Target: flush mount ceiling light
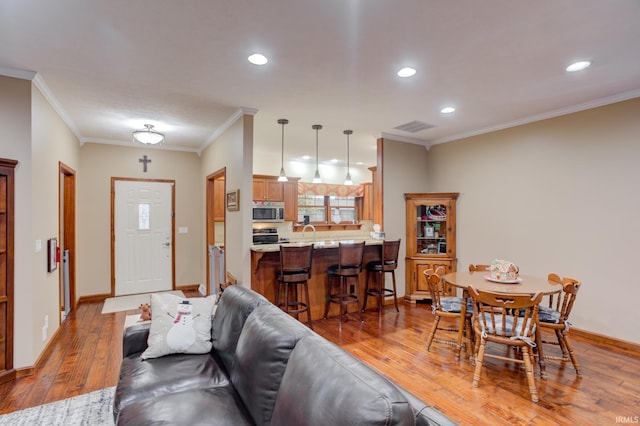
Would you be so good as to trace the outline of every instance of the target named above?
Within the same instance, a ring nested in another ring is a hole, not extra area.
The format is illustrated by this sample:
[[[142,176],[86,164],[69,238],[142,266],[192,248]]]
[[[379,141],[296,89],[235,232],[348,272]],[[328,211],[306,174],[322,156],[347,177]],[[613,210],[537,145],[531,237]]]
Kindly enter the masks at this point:
[[[416,70],[413,68],[409,67],[405,67],[401,69],[400,69],[397,73],[398,76],[404,78],[410,77],[416,74]]]
[[[351,179],[349,162],[350,164],[349,153],[350,149],[349,148],[349,136],[354,132],[351,130],[344,130],[343,133],[348,136],[347,137],[347,173],[346,178],[344,184],[347,185],[353,185],[353,183]]]
[[[164,134],[158,132],[154,130],[154,126],[150,124],[145,124],[145,130],[139,130],[133,132],[133,140],[145,144],[158,144],[164,141]]]
[[[277,180],[280,182],[284,182],[288,181],[284,168],[284,126],[290,122],[286,119],[278,119],[276,122],[282,126],[282,137],[281,150],[282,154],[281,165],[281,170],[279,176]]]
[[[322,183],[322,180],[319,173],[318,162],[318,132],[321,128],[322,130],[322,125],[321,125],[315,124],[317,125],[312,125],[312,130],[313,128],[316,132],[316,169],[314,177],[312,181],[314,183]]]
[[[268,60],[264,55],[257,53],[253,54],[248,57],[249,62],[255,65],[265,65],[268,61]]]
[[[576,72],[585,69],[590,66],[591,62],[589,61],[578,61],[568,66],[566,69],[567,72]]]
[[[453,107],[448,106],[450,107],[445,107],[441,109],[441,113],[447,114],[455,112],[456,109]]]

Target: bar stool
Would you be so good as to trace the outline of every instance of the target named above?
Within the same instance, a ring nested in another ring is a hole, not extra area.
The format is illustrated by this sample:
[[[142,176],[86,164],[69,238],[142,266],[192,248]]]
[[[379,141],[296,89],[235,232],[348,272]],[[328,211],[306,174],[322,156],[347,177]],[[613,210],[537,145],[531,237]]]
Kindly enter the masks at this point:
[[[330,308],[330,303],[337,303],[340,307],[340,328],[342,324],[343,308],[347,317],[348,315],[348,306],[351,304],[359,305],[359,300],[358,291],[359,275],[362,270],[365,243],[345,243],[339,242],[338,254],[339,263],[328,268],[328,280],[324,319],[326,319]],[[335,284],[334,280],[336,277],[339,281],[339,293],[332,293]],[[361,321],[364,321],[364,315],[360,311]],[[355,281],[349,287],[348,284],[350,279]]]
[[[398,266],[398,256],[401,239],[393,241],[384,240],[381,249],[381,259],[373,261],[367,263],[366,268],[366,274],[364,298],[361,312],[365,311],[367,301],[369,296],[375,297],[378,304],[378,315],[382,313],[384,299],[389,296],[393,296],[396,311],[399,312],[396,287],[395,271]],[[369,279],[370,273],[378,274],[378,283],[377,287],[369,287]],[[393,286],[392,288],[386,288],[385,283],[385,273],[391,273]]]
[[[280,270],[276,274],[277,282],[275,292],[275,304],[289,314],[293,314],[297,320],[300,313],[306,312],[309,328],[313,329],[310,308],[310,301],[308,287],[308,281],[311,277],[311,270],[313,245],[299,246],[292,246],[280,245]],[[298,285],[304,286],[305,301],[301,301],[298,297]],[[284,284],[284,302],[281,301],[280,288]],[[290,293],[292,293],[294,300],[290,300]]]

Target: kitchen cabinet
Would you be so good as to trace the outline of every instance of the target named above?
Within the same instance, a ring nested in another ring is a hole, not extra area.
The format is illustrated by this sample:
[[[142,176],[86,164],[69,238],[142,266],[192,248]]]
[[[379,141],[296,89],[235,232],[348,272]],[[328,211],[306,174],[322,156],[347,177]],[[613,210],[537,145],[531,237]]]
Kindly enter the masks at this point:
[[[253,177],[253,200],[258,201],[284,201],[284,190],[283,183],[277,181],[277,177],[273,176],[255,175]]]
[[[405,259],[406,281],[405,301],[413,303],[419,300],[431,298],[423,272],[427,269],[434,269],[442,265],[445,269],[446,273],[455,272],[457,264],[456,249],[456,201],[459,193],[408,193],[404,194],[406,204],[406,255]]]
[[[373,196],[373,183],[362,183],[363,190],[362,205],[362,220],[373,220],[374,203]]]
[[[290,178],[288,182],[283,182],[283,197],[285,204],[285,221],[298,222],[298,179]]]

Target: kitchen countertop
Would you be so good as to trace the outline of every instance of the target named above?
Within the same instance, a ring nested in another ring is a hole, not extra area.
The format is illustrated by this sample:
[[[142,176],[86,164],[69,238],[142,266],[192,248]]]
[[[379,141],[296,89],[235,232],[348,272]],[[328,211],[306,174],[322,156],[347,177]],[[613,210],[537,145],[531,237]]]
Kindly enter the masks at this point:
[[[315,249],[337,248],[340,242],[347,243],[351,243],[365,241],[365,245],[382,245],[383,240],[379,239],[348,239],[346,240],[328,240],[312,242],[314,241],[296,241],[274,244],[266,244],[252,245],[249,250],[256,252],[278,252],[281,245],[294,246],[307,245],[313,243]]]

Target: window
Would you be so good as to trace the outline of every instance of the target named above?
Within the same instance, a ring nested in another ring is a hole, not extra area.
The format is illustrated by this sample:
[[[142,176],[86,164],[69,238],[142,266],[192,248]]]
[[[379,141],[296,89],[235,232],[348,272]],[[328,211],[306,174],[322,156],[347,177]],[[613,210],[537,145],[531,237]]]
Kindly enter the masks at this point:
[[[150,204],[140,203],[138,210],[138,230],[150,230]]]
[[[329,197],[329,206],[331,209],[331,219],[333,223],[346,222],[355,223],[357,219],[356,208],[356,201],[355,197],[345,196],[347,197],[331,196]]]
[[[326,221],[325,197],[320,195],[298,195],[298,222],[304,222],[304,216],[308,215],[310,222],[320,222],[325,223]]]

